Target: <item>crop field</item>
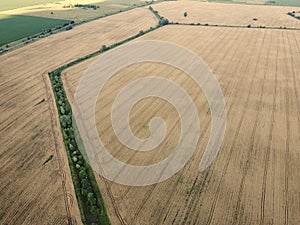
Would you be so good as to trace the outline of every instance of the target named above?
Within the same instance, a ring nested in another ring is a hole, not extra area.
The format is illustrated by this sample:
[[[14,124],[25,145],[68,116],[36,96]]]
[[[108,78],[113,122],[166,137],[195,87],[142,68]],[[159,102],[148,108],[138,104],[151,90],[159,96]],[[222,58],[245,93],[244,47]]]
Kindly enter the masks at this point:
[[[18,8],[10,10],[5,10],[1,13],[6,14],[14,15],[16,14],[57,19],[80,21],[83,21],[101,17],[127,9],[141,5],[146,2],[143,0],[125,0],[127,1],[119,0],[83,0],[79,1],[73,0],[63,0],[61,1],[49,1],[49,3],[40,5],[36,5],[25,7]],[[75,7],[76,4],[90,5],[94,5],[100,7],[96,9],[80,7]],[[0,9],[1,12],[1,6]]]
[[[276,7],[270,6],[248,5],[229,4],[200,2],[179,1],[177,2],[165,2],[152,7],[159,12],[163,16],[173,22],[210,24],[244,26],[250,25],[255,26],[280,27],[300,28],[300,21],[290,17],[286,14],[291,11],[296,11],[300,10],[300,7]],[[184,17],[184,12],[188,13],[188,17]],[[255,17],[257,20],[253,20]]]
[[[0,125],[1,139],[0,162],[1,168],[0,179],[1,183],[0,194],[0,224],[81,224],[81,220],[62,139],[56,112],[53,95],[47,73],[64,64],[101,48],[104,44],[108,45],[156,25],[157,19],[146,9],[135,9],[130,11],[98,20],[76,27],[70,31],[56,34],[16,50],[0,56],[0,97],[0,110],[1,114]]]
[[[46,31],[56,26],[62,25],[71,22],[67,20],[63,20],[46,18],[30,16],[16,15],[6,15],[0,14],[0,30],[6,32],[1,33],[0,38],[0,46],[10,43],[15,41],[41,32]]]
[[[193,79],[183,71],[170,65],[150,61],[136,63],[118,71],[105,84],[98,97],[95,112],[97,131],[111,155],[123,162],[133,165],[150,165],[161,161],[172,154],[180,136],[181,119],[173,106],[165,100],[155,97],[148,97],[135,104],[130,113],[130,127],[135,136],[141,139],[150,137],[149,122],[153,117],[161,117],[167,125],[166,138],[155,148],[147,152],[132,151],[117,138],[111,123],[111,108],[119,92],[130,83],[144,77],[155,76],[169,79],[184,89],[196,105],[201,131],[195,152],[184,168],[170,178],[160,183],[141,187],[127,186],[112,182],[94,172],[112,225],[168,224],[227,225],[297,225],[300,220],[300,163],[300,93],[300,21],[286,14],[292,11],[300,11],[298,7],[267,6],[187,1],[171,1],[152,5],[153,9],[170,21],[183,23],[157,26],[161,21],[145,7],[131,10],[76,26],[72,30],[52,35],[0,56],[0,136],[0,224],[42,224],[73,225],[82,224],[80,202],[76,199],[77,188],[73,181],[66,152],[64,134],[61,128],[61,118],[55,100],[56,93],[47,74],[62,66],[127,39],[136,34],[141,34],[134,42],[145,40],[156,40],[174,43],[191,51],[208,65],[217,79],[225,98],[227,117],[226,131],[220,151],[210,167],[200,172],[198,167],[209,139],[212,119],[206,96]],[[64,88],[71,104],[74,100],[74,95],[80,81],[87,69],[97,59],[94,57],[63,70],[61,74]],[[158,84],[157,88],[167,92],[169,86]],[[162,49],[153,47],[153,54],[161,54]],[[84,90],[87,94],[92,88],[86,85]],[[125,58],[134,57],[129,53],[124,53]],[[191,26],[191,23],[201,23],[201,26]],[[253,26],[265,26],[268,28],[257,28]],[[179,61],[190,62],[180,57]],[[250,23],[253,28],[246,28]],[[124,101],[122,107],[129,103]]]
[[[31,0],[27,1],[21,0],[15,0],[13,1],[1,1],[0,4],[0,11],[7,10],[16,9],[22,7],[26,7],[36,5],[44,4],[53,2],[56,0]]]
[[[185,73],[170,66],[154,63],[141,63],[130,66],[118,72],[106,84],[98,99],[96,111],[96,121],[99,135],[109,143],[107,147],[114,156],[121,160],[134,165],[146,165],[157,162],[169,155],[178,140],[179,130],[179,119],[173,108],[164,101],[154,98],[149,98],[139,102],[132,110],[130,119],[133,131],[140,138],[146,137],[150,134],[147,125],[150,118],[161,116],[170,127],[167,137],[160,147],[146,154],[130,151],[119,143],[111,129],[110,118],[111,105],[117,94],[128,83],[144,76],[155,75],[165,77],[176,82],[188,92],[198,107],[202,131],[196,153],[183,170],[168,180],[158,184],[145,187],[129,187],[110,182],[98,176],[98,181],[110,215],[112,224],[276,224],[297,224],[299,220],[300,199],[299,164],[300,127],[299,82],[300,65],[299,58],[300,37],[298,30],[229,28],[179,26],[173,25],[161,28],[144,36],[139,40],[162,40],[176,43],[194,52],[206,62],[217,77],[225,97],[227,110],[227,124],[225,137],[220,153],[210,168],[200,173],[196,170],[209,136],[210,121],[209,108],[204,95]],[[71,100],[80,79],[94,58],[66,70],[63,75],[64,85]]]
[[[266,5],[281,6],[293,6],[300,7],[300,2],[297,0],[198,0],[196,1],[209,2],[213,2],[226,3],[230,3],[247,4]]]

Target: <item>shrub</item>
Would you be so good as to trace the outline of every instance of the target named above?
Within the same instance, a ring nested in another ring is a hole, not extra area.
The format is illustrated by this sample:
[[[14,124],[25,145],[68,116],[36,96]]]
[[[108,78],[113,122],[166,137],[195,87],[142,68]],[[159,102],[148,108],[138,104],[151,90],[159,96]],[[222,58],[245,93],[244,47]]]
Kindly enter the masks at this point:
[[[76,169],[80,169],[81,166],[78,164],[75,165]]]
[[[85,170],[86,169],[81,169],[79,173],[79,177],[82,179],[87,178],[87,174]]]
[[[82,187],[86,189],[88,189],[90,187],[90,183],[88,179],[87,178],[83,178],[81,182],[82,183]]]
[[[186,12],[184,12],[184,17],[187,17],[188,15],[188,13]]]
[[[89,192],[87,195],[88,202],[92,205],[96,205],[96,198],[95,198],[93,193]]]
[[[91,214],[95,216],[101,213],[101,210],[95,206],[93,204],[90,209]]]
[[[106,51],[107,50],[107,46],[106,45],[102,45],[101,50],[102,51]]]
[[[169,24],[169,23],[168,19],[162,18],[159,22],[160,27],[161,26],[164,26],[168,24]]]
[[[76,149],[74,147],[70,142],[69,147],[69,148],[72,152],[73,151]]]
[[[66,128],[71,125],[72,122],[69,116],[65,115],[61,115],[63,116],[60,116],[60,121],[64,129],[65,128]]]

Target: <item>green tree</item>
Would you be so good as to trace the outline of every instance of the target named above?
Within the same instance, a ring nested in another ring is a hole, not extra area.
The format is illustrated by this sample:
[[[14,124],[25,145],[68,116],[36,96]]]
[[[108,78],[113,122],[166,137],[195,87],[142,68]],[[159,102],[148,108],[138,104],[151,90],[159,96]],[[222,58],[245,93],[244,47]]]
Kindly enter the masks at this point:
[[[92,205],[96,205],[96,197],[95,199],[93,192],[92,194],[91,192],[87,194],[87,198],[89,203]]]

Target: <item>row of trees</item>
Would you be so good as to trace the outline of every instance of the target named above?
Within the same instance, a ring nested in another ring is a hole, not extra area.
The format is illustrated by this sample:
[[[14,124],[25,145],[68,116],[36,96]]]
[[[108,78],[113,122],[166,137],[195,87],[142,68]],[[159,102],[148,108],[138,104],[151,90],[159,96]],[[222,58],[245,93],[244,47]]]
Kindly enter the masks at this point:
[[[164,26],[169,24],[169,20],[163,17],[159,14],[157,10],[155,10],[150,6],[149,5],[149,10],[158,18],[159,22],[159,26]]]
[[[85,224],[98,224],[109,225],[110,223],[104,207],[103,201],[101,196],[92,170],[84,158],[82,154],[79,150],[77,142],[74,128],[72,118],[72,111],[64,90],[61,78],[61,72],[57,70],[50,73],[49,74],[56,101],[62,133],[63,138],[67,153],[69,161],[70,168],[72,173],[72,177],[79,205],[83,206],[81,210],[82,217]]]
[[[81,8],[85,9],[90,8],[95,10],[99,8],[99,6],[90,4],[75,4],[74,7]]]

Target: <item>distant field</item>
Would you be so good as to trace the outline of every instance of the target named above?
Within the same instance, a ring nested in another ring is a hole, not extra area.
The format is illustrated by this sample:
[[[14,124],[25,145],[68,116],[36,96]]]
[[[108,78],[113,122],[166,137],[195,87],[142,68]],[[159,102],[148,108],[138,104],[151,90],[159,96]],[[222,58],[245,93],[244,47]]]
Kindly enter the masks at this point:
[[[42,4],[48,3],[55,2],[55,0],[10,0],[12,1],[5,0],[1,0],[0,3],[0,11],[8,10],[12,9],[16,9],[17,8],[30,6]]]
[[[285,6],[300,6],[300,1],[298,0],[200,0],[198,1],[209,2],[214,2],[229,3],[233,3],[250,4],[257,4],[264,5],[264,4],[268,5]],[[276,3],[273,3],[274,2]]]
[[[145,0],[91,0],[79,0],[81,1],[73,0],[63,0],[51,1],[49,0],[50,4],[40,5],[36,5],[28,7],[22,8],[18,8],[10,10],[2,11],[2,14],[17,15],[25,15],[41,17],[60,19],[73,20],[77,22],[80,21],[92,19],[97,18],[111,14],[125,9],[130,8],[144,4]],[[79,8],[74,6],[78,3],[83,4],[90,4],[100,6],[96,9],[90,8]]]
[[[121,0],[109,0],[101,2],[98,0],[98,3],[93,3],[93,5],[96,5],[100,7],[96,10],[92,9],[74,8],[73,8],[61,10],[60,9],[52,10],[47,9],[45,10],[41,10],[36,11],[34,10],[30,10],[23,15],[27,15],[43,17],[61,19],[65,19],[69,20],[80,21],[87,20],[103,16],[113,13],[114,13],[127,8],[136,6],[143,3],[145,1],[137,0],[131,0],[127,1]],[[50,13],[53,12],[53,14]]]
[[[300,21],[287,15],[288,12],[300,10],[300,7],[272,6],[237,4],[214,3],[191,1],[177,1],[175,2],[165,2],[153,6],[153,8],[159,12],[163,16],[174,22],[191,23],[213,24],[226,25],[245,26],[249,25],[254,26],[281,27],[294,28],[300,28]],[[188,17],[184,17],[184,12],[188,13]],[[255,18],[258,20],[253,20]]]
[[[300,1],[298,0],[270,0],[266,1],[266,4],[269,5],[274,5],[289,6],[296,6],[300,7]],[[270,3],[273,1],[275,1],[275,3]]]
[[[49,29],[62,24],[69,22],[68,20],[63,20],[46,18],[29,16],[17,15],[2,15],[4,14],[0,15],[0,30],[6,32],[1,32],[0,37],[0,46],[21,39]]]
[[[72,20],[77,22],[97,18],[115,13],[125,9],[140,5],[146,1],[144,0],[129,0],[125,1],[121,0],[79,0],[81,1],[73,0],[18,0],[9,2],[10,1],[0,2],[0,30],[5,32],[0,32],[0,46],[13,42],[55,27],[56,26],[61,25]],[[99,6],[97,10],[91,9],[73,7],[79,2],[82,4],[91,4]]]

